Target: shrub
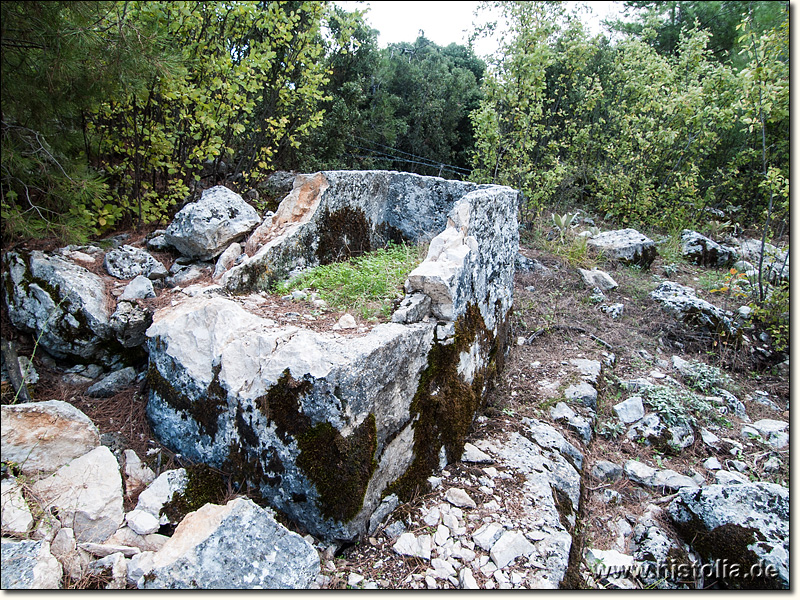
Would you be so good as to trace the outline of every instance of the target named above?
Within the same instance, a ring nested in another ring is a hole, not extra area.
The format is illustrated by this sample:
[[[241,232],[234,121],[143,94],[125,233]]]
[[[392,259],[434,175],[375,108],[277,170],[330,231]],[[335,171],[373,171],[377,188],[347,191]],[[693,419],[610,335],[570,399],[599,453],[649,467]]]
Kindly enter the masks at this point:
[[[694,392],[680,390],[669,386],[653,386],[643,392],[645,402],[653,408],[667,425],[683,424],[690,426],[694,426],[698,423],[695,414],[702,416],[713,416],[713,408],[711,404],[701,399]]]

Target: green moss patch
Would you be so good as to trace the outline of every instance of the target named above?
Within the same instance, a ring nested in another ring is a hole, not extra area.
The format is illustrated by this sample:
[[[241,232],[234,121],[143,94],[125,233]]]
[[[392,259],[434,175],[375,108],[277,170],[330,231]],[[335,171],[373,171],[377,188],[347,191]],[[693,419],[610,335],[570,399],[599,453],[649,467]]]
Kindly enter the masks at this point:
[[[321,216],[318,229],[319,242],[317,252],[319,263],[323,265],[344,260],[371,251],[370,226],[362,209],[346,207],[332,213],[326,207]]]
[[[310,392],[313,386],[310,381],[294,379],[287,367],[275,385],[270,388],[266,394],[256,400],[256,406],[265,417],[275,423],[277,433],[284,443],[288,442],[290,436],[296,438],[311,427],[310,418],[300,412],[300,398]]]
[[[427,477],[439,467],[439,450],[444,447],[448,463],[459,460],[463,452],[464,440],[471,426],[473,418],[482,403],[485,384],[493,378],[504,353],[499,345],[500,339],[495,339],[487,328],[477,306],[471,303],[464,315],[457,320],[455,326],[455,340],[450,344],[434,343],[428,356],[428,365],[423,373],[416,393],[410,407],[411,416],[415,419],[414,458],[411,465],[402,476],[388,487],[384,494],[396,493],[403,501],[409,501],[420,493],[427,491]],[[461,352],[468,352],[476,342],[481,346],[481,353],[489,357],[487,365],[475,374],[472,384],[468,385],[457,373]]]
[[[218,504],[224,504],[227,497],[228,488],[225,479],[221,473],[203,464],[197,464],[187,468],[188,483],[183,493],[176,493],[170,502],[164,505],[162,512],[169,518],[172,523],[178,523],[189,513],[197,510],[207,503]]]
[[[377,430],[374,416],[370,414],[354,432],[346,438],[329,423],[319,423],[298,438],[298,444],[301,450],[296,463],[314,484],[320,496],[320,509],[323,516],[341,521],[349,521],[357,515],[362,506],[368,483],[378,463],[374,458],[377,445]]]
[[[377,431],[374,416],[370,414],[354,432],[346,438],[327,421],[312,425],[311,419],[300,411],[300,398],[312,391],[312,381],[294,379],[287,368],[277,382],[267,393],[256,401],[257,409],[276,425],[276,432],[284,443],[289,443],[290,437],[295,439],[300,449],[297,465],[315,486],[319,495],[319,509],[323,516],[346,522],[353,518],[361,508],[369,481],[377,465],[374,455],[377,448]],[[283,470],[282,465],[277,464],[270,470],[278,476]],[[248,462],[242,450],[238,449],[238,455],[242,462]],[[243,439],[247,442],[248,435],[246,430]]]
[[[708,531],[696,516],[691,522],[683,524],[676,523],[676,527],[681,535],[705,561],[712,564],[716,563],[723,567],[720,571],[724,576],[716,582],[722,586],[731,589],[781,589],[778,581],[765,574],[750,577],[751,568],[762,563],[755,552],[747,547],[764,538],[756,529],[728,523]],[[714,583],[714,574],[706,583]]]

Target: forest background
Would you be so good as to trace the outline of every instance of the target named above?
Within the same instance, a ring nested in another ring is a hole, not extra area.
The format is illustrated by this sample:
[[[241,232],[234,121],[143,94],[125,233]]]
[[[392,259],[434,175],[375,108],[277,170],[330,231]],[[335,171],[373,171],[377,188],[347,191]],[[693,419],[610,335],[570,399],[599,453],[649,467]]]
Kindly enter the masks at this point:
[[[204,185],[223,182],[265,207],[265,196],[254,193],[273,170],[390,169],[514,186],[525,194],[519,217],[524,227],[546,211],[583,207],[620,226],[645,224],[671,233],[690,226],[710,233],[758,225],[768,238],[780,238],[789,228],[789,2],[702,1],[626,2],[629,19],[611,24],[614,36],[590,35],[578,18],[558,2],[493,2],[507,26],[477,28],[472,36],[498,35],[498,52],[484,61],[465,45],[438,46],[423,36],[381,49],[362,12],[349,12],[328,2],[240,2],[131,1],[7,2],[0,4],[2,64],[2,174],[0,182],[4,246],[22,239],[55,236],[65,242],[80,242],[124,228],[165,222]]]

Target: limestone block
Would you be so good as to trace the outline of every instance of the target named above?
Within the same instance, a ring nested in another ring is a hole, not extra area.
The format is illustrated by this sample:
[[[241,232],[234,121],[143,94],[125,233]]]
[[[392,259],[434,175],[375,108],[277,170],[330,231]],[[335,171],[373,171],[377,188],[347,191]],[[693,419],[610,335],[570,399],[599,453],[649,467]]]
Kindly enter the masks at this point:
[[[1,406],[0,427],[2,431],[2,461],[15,463],[23,474],[52,473],[75,458],[82,456],[100,445],[100,437],[97,428],[85,414],[70,404],[59,400],[45,401]]]
[[[177,213],[165,232],[165,241],[174,247],[184,256],[205,260],[217,257],[233,242],[242,239],[259,224],[260,220],[255,210],[236,193],[222,186],[215,186],[204,191],[198,201],[186,205]]]
[[[634,229],[624,229],[602,233],[589,239],[587,245],[603,252],[605,256],[627,264],[637,264],[644,268],[648,268],[658,254],[654,242]]]
[[[60,563],[50,552],[50,544],[44,540],[36,541],[31,540],[13,541],[2,538],[2,568],[0,572],[0,581],[4,590],[34,589],[60,589],[63,572]]]
[[[73,528],[78,542],[102,542],[117,530],[123,520],[123,507],[122,482],[117,461],[111,451],[105,446],[100,446],[62,467],[52,475],[33,484],[32,491],[39,499],[44,510],[56,509],[63,526]]]
[[[261,508],[249,499],[237,498],[222,506],[207,504],[183,519],[172,536],[159,551],[152,555],[152,568],[143,579],[139,579],[141,588],[151,589],[304,589],[309,587],[321,570],[318,552],[306,540],[277,523],[270,511]]]
[[[691,544],[704,560],[724,559],[740,565],[745,573],[753,562],[760,561],[774,570],[775,577],[766,575],[761,578],[739,578],[726,581],[727,586],[745,589],[789,588],[789,490],[777,484],[762,482],[733,485],[708,485],[699,490],[686,488],[678,491],[678,497],[669,504],[667,511],[671,520],[686,541]]]
[[[728,266],[737,261],[739,256],[738,252],[733,248],[719,244],[695,231],[687,230],[683,230],[681,234],[682,255],[696,264],[704,266],[720,268]]]
[[[124,245],[118,248],[111,250],[105,255],[104,266],[109,274],[118,279],[131,280],[139,276],[149,280],[156,280],[165,278],[168,272],[165,266],[144,250],[128,245]]]
[[[51,256],[39,251],[11,251],[3,257],[2,276],[10,320],[15,327],[33,334],[43,348],[56,358],[70,357],[85,362],[95,357],[105,360],[109,360],[107,343],[114,338],[109,325],[110,312],[108,308],[104,282],[101,278],[83,267],[57,256]]]

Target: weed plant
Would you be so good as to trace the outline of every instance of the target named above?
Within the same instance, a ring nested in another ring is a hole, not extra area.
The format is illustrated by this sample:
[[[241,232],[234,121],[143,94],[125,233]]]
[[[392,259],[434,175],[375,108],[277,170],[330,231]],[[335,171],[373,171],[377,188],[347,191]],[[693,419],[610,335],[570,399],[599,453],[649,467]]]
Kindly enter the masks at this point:
[[[718,368],[699,361],[692,361],[689,368],[683,374],[684,379],[689,386],[703,393],[709,393],[718,388],[730,391],[733,386],[733,380]]]
[[[403,296],[402,287],[409,272],[421,262],[421,250],[413,246],[390,243],[386,248],[380,249],[346,261],[307,269],[292,279],[277,283],[274,289],[276,293],[287,294],[294,290],[312,289],[332,307],[341,310],[357,310],[363,319],[375,320],[379,315],[387,318],[391,315],[393,302]]]
[[[644,400],[655,410],[667,425],[683,424],[692,427],[697,424],[697,416],[707,418],[713,418],[715,413],[711,404],[690,391],[684,391],[668,386],[656,385],[643,391]]]

